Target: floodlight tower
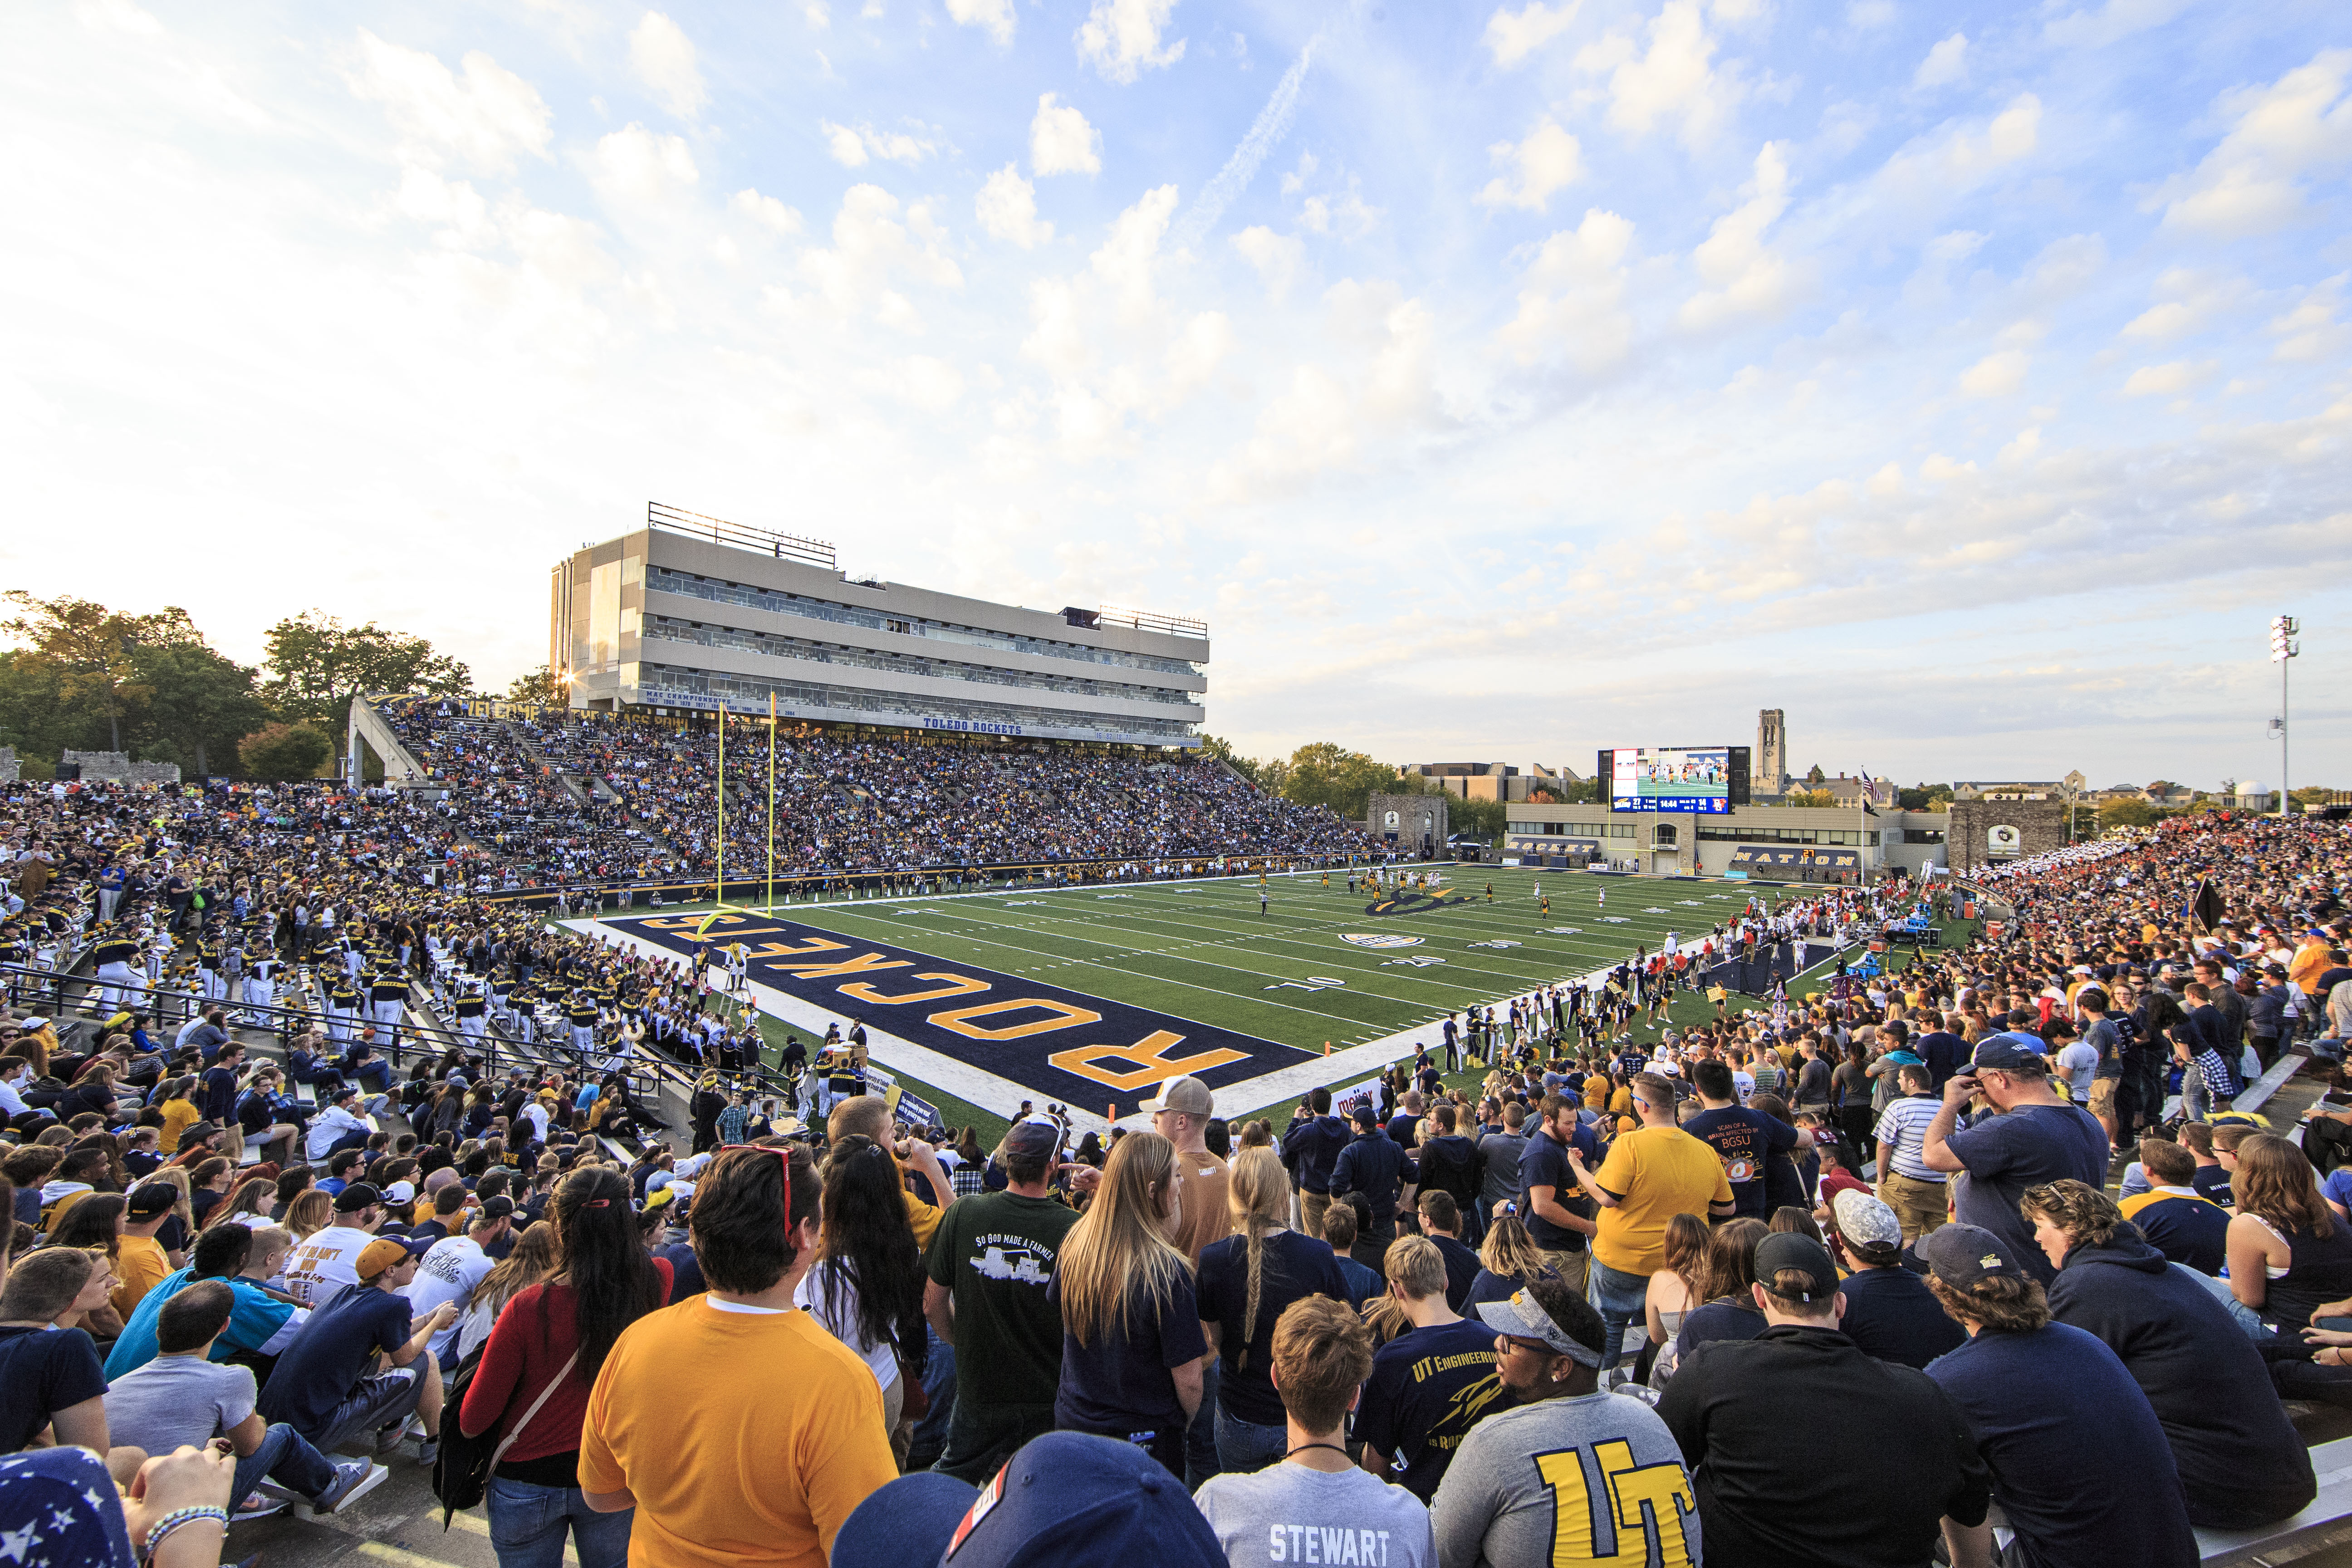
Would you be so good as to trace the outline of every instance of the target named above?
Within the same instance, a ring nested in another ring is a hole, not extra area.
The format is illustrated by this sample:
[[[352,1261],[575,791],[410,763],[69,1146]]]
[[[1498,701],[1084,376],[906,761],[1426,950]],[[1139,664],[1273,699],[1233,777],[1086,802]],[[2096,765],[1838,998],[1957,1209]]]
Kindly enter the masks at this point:
[[[2280,714],[2270,726],[2281,744],[2280,815],[2285,816],[2290,811],[2288,764],[2289,742],[2289,704],[2288,674],[2290,661],[2299,656],[2299,625],[2292,616],[2279,616],[2271,622],[2271,658],[2281,666],[2282,697]]]

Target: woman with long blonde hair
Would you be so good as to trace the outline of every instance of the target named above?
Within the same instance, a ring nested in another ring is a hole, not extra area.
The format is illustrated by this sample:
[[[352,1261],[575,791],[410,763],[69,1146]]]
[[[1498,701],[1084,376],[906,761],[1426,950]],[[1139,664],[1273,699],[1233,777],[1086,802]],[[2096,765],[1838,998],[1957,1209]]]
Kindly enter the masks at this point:
[[[288,1206],[282,1222],[299,1242],[327,1227],[332,1217],[333,1196],[320,1188],[314,1187],[299,1194]]]
[[[1064,1239],[1046,1298],[1059,1306],[1065,1326],[1055,1427],[1110,1436],[1144,1447],[1178,1478],[1185,1474],[1185,1436],[1202,1395],[1206,1350],[1190,1262],[1169,1239],[1178,1214],[1181,1176],[1173,1143],[1155,1132],[1130,1131],[1112,1146],[1091,1205]]]
[[[544,1220],[533,1223],[523,1231],[508,1257],[498,1263],[476,1290],[467,1315],[460,1324],[455,1354],[460,1360],[477,1345],[486,1341],[506,1304],[522,1290],[547,1279],[556,1270],[560,1258],[557,1232],[552,1221]]]
[[[1286,1414],[1270,1378],[1274,1329],[1285,1308],[1308,1295],[1322,1294],[1345,1304],[1350,1298],[1330,1247],[1287,1229],[1291,1194],[1287,1173],[1271,1147],[1238,1150],[1230,1169],[1229,1205],[1236,1234],[1202,1248],[1196,1279],[1198,1308],[1208,1342],[1220,1355],[1214,1431],[1220,1466],[1228,1472],[1251,1472],[1283,1459],[1287,1448]]]

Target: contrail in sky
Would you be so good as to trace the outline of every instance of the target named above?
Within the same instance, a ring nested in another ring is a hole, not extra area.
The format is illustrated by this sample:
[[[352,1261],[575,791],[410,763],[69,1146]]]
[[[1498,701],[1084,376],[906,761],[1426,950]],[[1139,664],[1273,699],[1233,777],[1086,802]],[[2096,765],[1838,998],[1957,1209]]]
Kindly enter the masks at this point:
[[[1311,57],[1321,37],[1318,34],[1307,42],[1225,164],[1201,193],[1171,230],[1171,248],[1193,248],[1242,192],[1272,150],[1287,133]]]

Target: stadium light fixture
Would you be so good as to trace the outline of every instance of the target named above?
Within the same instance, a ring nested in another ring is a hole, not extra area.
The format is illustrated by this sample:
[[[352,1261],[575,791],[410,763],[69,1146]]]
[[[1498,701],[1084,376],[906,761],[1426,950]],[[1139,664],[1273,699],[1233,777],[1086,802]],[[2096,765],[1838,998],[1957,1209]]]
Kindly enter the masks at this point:
[[[2272,730],[2277,736],[2281,746],[2280,815],[2284,817],[2291,810],[2289,773],[2289,665],[2299,654],[2299,623],[2291,616],[2278,616],[2271,623],[2271,659],[2281,667],[2282,698],[2279,717],[2273,721]]]

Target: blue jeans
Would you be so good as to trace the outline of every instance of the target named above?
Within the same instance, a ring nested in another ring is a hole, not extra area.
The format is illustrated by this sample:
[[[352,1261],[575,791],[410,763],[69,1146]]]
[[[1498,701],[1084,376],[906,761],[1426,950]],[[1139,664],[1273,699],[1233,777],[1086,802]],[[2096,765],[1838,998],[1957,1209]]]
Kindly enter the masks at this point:
[[[307,1499],[315,1498],[335,1481],[335,1467],[289,1425],[278,1422],[268,1426],[263,1440],[254,1453],[236,1459],[230,1508],[236,1509],[265,1477]]]
[[[485,1491],[490,1537],[501,1568],[562,1568],[567,1526],[582,1568],[625,1568],[635,1510],[602,1514],[591,1509],[578,1488],[551,1488],[492,1476]]]
[[[1282,1461],[1289,1447],[1287,1425],[1271,1426],[1240,1420],[1229,1415],[1220,1404],[1215,1411],[1213,1430],[1218,1460],[1223,1473],[1252,1473]]]
[[[1221,1361],[1213,1355],[1206,1360],[1202,1380],[1202,1401],[1185,1437],[1185,1484],[1188,1491],[1196,1492],[1201,1485],[1221,1471],[1215,1437],[1219,1388],[1221,1384]]]
[[[1617,1270],[1594,1258],[1591,1261],[1588,1280],[1588,1300],[1602,1318],[1608,1348],[1604,1369],[1615,1366],[1622,1358],[1624,1335],[1630,1322],[1644,1318],[1648,1277]]]
[[[943,1453],[956,1401],[955,1350],[927,1326],[929,1352],[922,1385],[930,1401],[929,1412],[912,1429],[907,1468],[909,1471],[929,1468]]]

